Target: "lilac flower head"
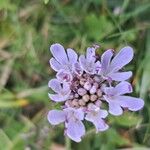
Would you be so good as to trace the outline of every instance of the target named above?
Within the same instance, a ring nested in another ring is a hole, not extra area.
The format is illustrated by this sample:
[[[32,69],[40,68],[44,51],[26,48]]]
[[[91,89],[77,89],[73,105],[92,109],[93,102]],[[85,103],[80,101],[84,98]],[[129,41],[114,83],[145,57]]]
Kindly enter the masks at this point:
[[[124,109],[127,109],[131,111],[136,111],[140,110],[144,106],[144,102],[142,99],[124,95],[133,92],[132,87],[130,83],[124,80],[129,79],[132,75],[132,71],[122,72],[121,69],[132,60],[133,56],[133,49],[129,46],[121,49],[119,53],[115,55],[112,50],[108,50],[103,53],[101,57],[96,54],[97,46],[87,48],[86,55],[80,55],[79,58],[75,51],[69,48],[65,51],[62,45],[56,43],[51,46],[50,50],[53,56],[50,60],[50,64],[52,69],[56,70],[56,78],[49,81],[48,85],[54,92],[53,94],[49,93],[49,97],[52,101],[57,102],[61,102],[61,110],[50,110],[48,114],[48,121],[53,125],[57,125],[60,123],[64,123],[65,127],[65,135],[76,142],[80,142],[82,137],[85,135],[85,127],[82,121],[85,120],[91,122],[95,127],[97,132],[101,132],[107,130],[109,127],[106,122],[106,118],[108,115],[108,113],[117,116],[122,114]],[[104,103],[108,104],[107,107]]]

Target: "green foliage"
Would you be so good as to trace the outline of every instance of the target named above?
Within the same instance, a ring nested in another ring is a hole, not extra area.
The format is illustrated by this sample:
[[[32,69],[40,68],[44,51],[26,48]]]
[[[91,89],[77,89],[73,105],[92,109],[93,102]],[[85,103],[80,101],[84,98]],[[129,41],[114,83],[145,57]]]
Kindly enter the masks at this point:
[[[106,16],[102,15],[99,17],[98,17],[94,14],[89,14],[85,19],[85,23],[87,35],[88,38],[93,40],[95,41],[99,41],[104,38],[107,34],[111,33],[111,32],[114,27],[114,26],[111,21],[108,20]]]
[[[124,113],[122,116],[116,117],[112,116],[110,117],[110,121],[111,123],[116,125],[119,126],[128,128],[133,127],[134,127],[142,122],[142,118],[141,117],[136,115],[136,114],[129,112]]]
[[[29,148],[34,150],[48,150],[52,147],[57,150],[59,145],[65,149],[65,139],[63,135],[63,124],[55,128],[47,123],[46,115],[49,109],[56,108],[60,108],[59,104],[54,104],[50,102],[47,95],[48,91],[47,84],[48,80],[54,75],[48,64],[50,57],[49,48],[50,44],[57,42],[61,43],[66,47],[73,47],[78,53],[83,53],[86,47],[94,43],[100,44],[102,49],[113,48],[117,50],[123,46],[130,45],[134,48],[135,56],[133,60],[128,67],[133,71],[133,75],[132,82],[135,89],[134,95],[145,99],[145,108],[139,113],[125,112],[124,116],[116,117],[112,117],[108,118],[108,122],[110,129],[105,132],[95,134],[91,124],[87,124],[87,134],[79,144],[67,140],[66,145],[71,146],[71,149],[80,150],[111,150],[122,149],[129,147],[134,150],[145,150],[149,149],[150,145],[150,97],[149,93],[150,89],[150,41],[150,21],[149,23],[150,5],[149,0],[126,0],[122,1],[118,0],[113,1],[105,0],[39,0],[35,1],[17,0],[0,0],[0,129],[0,149],[7,150],[20,150]],[[122,12],[114,14],[114,10],[119,7]]]

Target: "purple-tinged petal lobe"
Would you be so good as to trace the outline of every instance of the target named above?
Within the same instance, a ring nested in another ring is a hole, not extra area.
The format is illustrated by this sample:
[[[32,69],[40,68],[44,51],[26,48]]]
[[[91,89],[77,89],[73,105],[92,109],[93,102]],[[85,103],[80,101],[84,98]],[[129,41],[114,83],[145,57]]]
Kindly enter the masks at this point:
[[[129,83],[125,81],[120,82],[117,86],[116,84],[116,86],[114,90],[115,90],[117,96],[118,94],[118,96],[121,95],[128,93],[132,93],[133,92],[132,87],[133,86]]]
[[[96,74],[100,74],[102,69],[102,67],[100,61],[97,61],[95,64],[95,72]]]
[[[109,99],[113,99],[114,97],[128,93],[131,93],[133,91],[132,88],[131,84],[125,81],[120,82],[117,86],[116,84],[116,87],[106,87],[104,88],[104,92],[107,96],[106,97],[106,100],[108,95]]]
[[[79,108],[80,109],[76,109],[75,114],[74,114],[76,118],[80,119],[78,120],[83,120],[84,118],[84,113],[83,109]]]
[[[51,79],[48,84],[48,88],[49,86],[54,92],[59,93],[61,90],[62,89],[61,84],[57,79]]]
[[[103,90],[106,95],[110,97],[117,95],[116,94],[115,88],[113,87],[104,87],[104,90]]]
[[[56,102],[60,102],[65,101],[67,100],[70,94],[71,93],[65,94],[67,95],[56,94],[52,94],[48,93],[49,98],[54,101]]]
[[[102,118],[106,118],[106,117],[108,114],[106,110],[103,110],[96,106],[97,105],[92,104],[90,105],[89,105],[86,117],[85,118],[86,120],[91,122],[95,125],[96,129],[96,132],[103,131],[107,130],[108,129],[108,125],[106,124]]]
[[[114,71],[117,71],[123,67],[130,62],[133,58],[133,49],[131,47],[127,46],[127,47],[122,48],[119,53],[115,56],[111,62],[111,64],[110,69]]]
[[[73,70],[77,75],[81,76],[83,74],[83,70],[78,62],[76,62],[73,66]]]
[[[95,48],[91,47],[88,47],[86,53],[86,59],[89,61],[95,61],[96,60],[95,55]]]
[[[61,82],[71,82],[73,78],[71,73],[62,69],[56,74],[57,79]]]
[[[50,124],[55,125],[57,125],[65,121],[65,112],[58,110],[52,110],[48,112],[47,118],[50,123]]]
[[[94,74],[95,72],[95,62],[87,60],[86,60],[84,55],[82,55],[79,57],[79,61],[81,66],[84,71],[90,74]]]
[[[85,133],[85,129],[84,125],[81,121],[77,120],[75,121],[69,121],[67,125],[67,128],[66,133],[69,138],[76,142],[80,142],[83,135],[84,137]]]
[[[50,48],[50,50],[54,58],[61,64],[63,64],[63,65],[68,63],[68,59],[64,48],[63,46],[57,43],[56,44],[52,44]]]
[[[124,81],[128,79],[132,76],[132,72],[130,71],[126,72],[119,72],[111,73],[108,75],[112,80],[117,81]]]
[[[84,118],[84,112],[82,108],[77,109],[73,108],[69,107],[71,108],[67,108],[63,110],[67,113],[67,119],[70,120],[74,121],[77,120],[83,120]]]
[[[73,64],[74,64],[78,61],[77,60],[78,57],[76,52],[70,48],[68,48],[67,51],[68,58],[70,63]]]
[[[102,118],[106,118],[108,114],[109,113],[105,110],[101,109],[99,111],[101,119]]]
[[[111,59],[113,55],[113,51],[110,49],[106,51],[102,54],[101,58],[102,72],[105,74],[106,73],[108,68],[110,64]]]
[[[66,94],[70,93],[71,89],[70,91],[70,85],[66,82],[65,81],[62,85],[62,89],[59,93],[62,95],[66,95]]]
[[[98,119],[94,121],[93,124],[94,124],[96,128],[96,132],[103,131],[107,130],[109,127],[105,122],[103,119]]]
[[[52,69],[56,71],[56,72],[60,70],[61,69],[63,69],[62,65],[55,60],[57,59],[51,58],[49,62]]]
[[[119,102],[121,107],[127,108],[132,111],[137,111],[143,108],[144,104],[144,101],[142,99],[128,96],[118,96],[118,100]]]
[[[122,115],[123,111],[119,104],[117,103],[115,99],[114,98],[114,103],[112,99],[112,101],[109,101],[109,113],[115,116],[117,116]]]
[[[68,83],[64,82],[64,84],[63,82],[61,86],[61,84],[57,79],[53,79],[49,81],[48,86],[57,93],[59,94],[52,94],[48,93],[49,98],[54,101],[57,102],[59,102],[67,100],[68,96],[69,97],[71,90],[70,92],[70,87]]]

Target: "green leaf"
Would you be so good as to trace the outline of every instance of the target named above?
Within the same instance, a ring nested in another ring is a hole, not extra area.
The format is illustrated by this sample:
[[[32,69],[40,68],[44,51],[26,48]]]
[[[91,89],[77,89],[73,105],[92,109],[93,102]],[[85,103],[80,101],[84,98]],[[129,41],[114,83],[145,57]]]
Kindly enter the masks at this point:
[[[126,127],[130,127],[135,126],[140,122],[142,121],[142,118],[141,118],[135,114],[134,114],[130,112],[127,112],[125,113],[121,116],[113,117],[115,116],[111,117],[110,118],[110,122],[116,124],[120,126]]]
[[[145,57],[143,61],[144,62],[143,67],[143,75],[141,81],[140,96],[140,97],[144,99],[148,90],[150,87],[150,60],[149,62],[150,58],[150,41],[149,43],[150,39],[150,29],[149,32],[147,34],[146,49],[145,55],[144,55]]]
[[[3,150],[1,149],[6,150],[7,150],[10,145],[12,144],[10,140],[3,130],[1,128],[0,131],[0,149]]]
[[[108,130],[106,134],[107,134],[107,139],[109,144],[111,145],[115,145],[119,146],[128,145],[129,143],[129,141],[121,136],[117,131],[112,128]]]
[[[0,0],[0,9],[5,9],[12,10],[16,9],[16,6],[9,1],[11,0]]]
[[[48,4],[49,0],[44,0],[44,3],[47,4]]]
[[[112,23],[112,22],[109,21],[106,17],[107,16],[102,15],[98,17],[94,14],[92,14],[88,15],[85,19],[85,24],[86,30],[88,37],[92,39],[97,41],[102,39],[106,35],[111,32],[114,27]]]

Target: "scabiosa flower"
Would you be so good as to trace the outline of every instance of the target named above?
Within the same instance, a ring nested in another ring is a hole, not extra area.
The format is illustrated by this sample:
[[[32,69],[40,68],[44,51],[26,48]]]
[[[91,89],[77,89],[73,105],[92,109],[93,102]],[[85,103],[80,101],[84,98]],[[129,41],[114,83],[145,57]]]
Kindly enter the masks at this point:
[[[84,120],[91,122],[95,127],[97,132],[106,131],[109,127],[106,122],[106,118],[109,113],[116,116],[123,114],[123,109],[127,109],[131,111],[137,111],[141,109],[144,105],[144,101],[142,99],[124,95],[133,92],[131,84],[124,80],[129,79],[132,75],[132,71],[123,72],[121,69],[133,59],[133,49],[128,46],[121,49],[119,53],[114,54],[113,50],[108,50],[103,53],[102,56],[97,55],[96,50],[100,47],[96,46],[87,48],[86,55],[82,55],[78,56],[75,51],[69,48],[65,51],[62,45],[56,43],[56,44],[51,45],[50,50],[53,56],[50,60],[50,67],[56,71],[56,78],[49,81],[48,86],[55,92],[52,94],[49,93],[49,97],[52,101],[57,102],[61,102],[61,110],[50,110],[47,117],[49,122],[53,125],[57,125],[60,123],[64,123],[65,127],[65,135],[76,142],[80,142],[82,137],[85,135],[85,127],[83,123]]]

